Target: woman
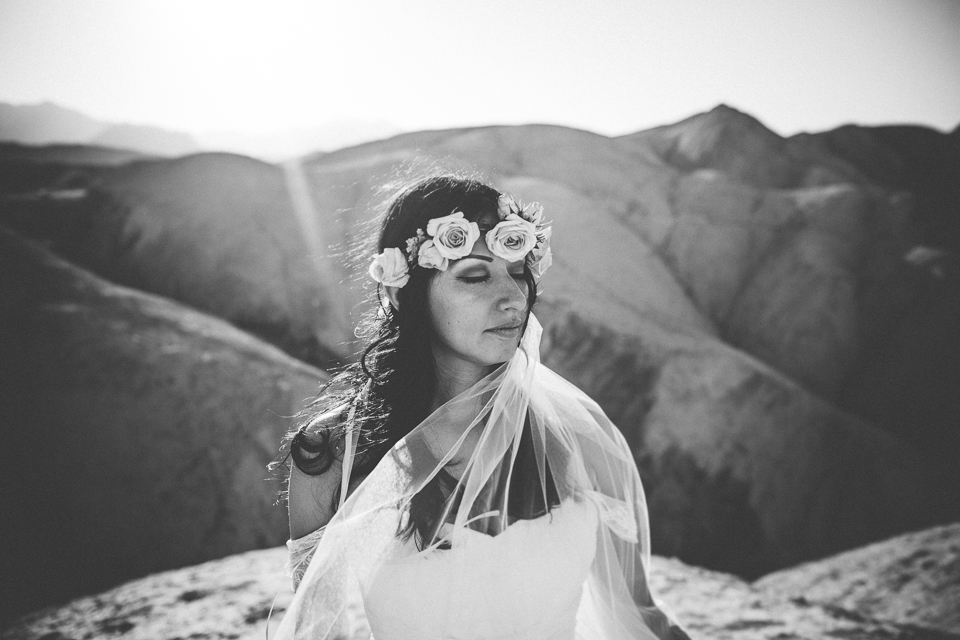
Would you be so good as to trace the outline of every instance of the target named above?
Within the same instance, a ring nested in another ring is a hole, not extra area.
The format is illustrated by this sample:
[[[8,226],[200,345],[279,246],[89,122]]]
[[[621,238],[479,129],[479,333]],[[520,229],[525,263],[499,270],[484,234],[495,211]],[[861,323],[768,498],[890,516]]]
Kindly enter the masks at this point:
[[[649,551],[645,502],[637,469],[623,437],[591,399],[539,363],[540,325],[532,314],[539,280],[552,260],[542,207],[522,204],[482,183],[448,175],[422,180],[398,193],[387,208],[370,274],[378,284],[379,303],[361,362],[337,376],[314,407],[314,415],[292,436],[289,493],[291,566],[299,587],[278,632],[281,638],[334,638],[343,631],[349,593],[359,592],[375,640],[473,639],[622,639],[686,637],[655,605],[646,586]]]

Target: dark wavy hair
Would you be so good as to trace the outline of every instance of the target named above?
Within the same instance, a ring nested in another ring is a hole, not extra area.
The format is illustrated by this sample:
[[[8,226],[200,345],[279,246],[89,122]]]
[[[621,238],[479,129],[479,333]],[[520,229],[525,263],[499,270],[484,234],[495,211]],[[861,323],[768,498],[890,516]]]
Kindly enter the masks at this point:
[[[398,290],[399,310],[384,302],[382,288],[378,285],[372,297],[373,307],[365,313],[356,332],[363,346],[358,362],[342,367],[301,415],[298,426],[284,439],[293,463],[306,475],[321,475],[343,454],[337,449],[348,429],[354,432],[358,451],[351,470],[351,481],[369,474],[388,450],[428,416],[437,387],[437,375],[432,348],[434,330],[427,299],[429,282],[439,271],[415,266],[406,285]],[[418,180],[398,190],[388,202],[381,222],[375,254],[393,246],[406,249],[406,240],[427,227],[427,221],[461,210],[467,220],[476,222],[497,213],[499,191],[475,179],[451,175],[440,175]],[[432,537],[441,523],[436,521],[456,482],[443,471],[412,501],[409,526],[401,533],[424,541]],[[538,294],[532,271],[525,264],[524,273],[528,291],[527,313],[533,308]],[[522,436],[517,461],[532,455],[532,445],[526,445]],[[339,488],[334,494],[332,508],[339,504]],[[529,494],[520,485],[516,495]]]

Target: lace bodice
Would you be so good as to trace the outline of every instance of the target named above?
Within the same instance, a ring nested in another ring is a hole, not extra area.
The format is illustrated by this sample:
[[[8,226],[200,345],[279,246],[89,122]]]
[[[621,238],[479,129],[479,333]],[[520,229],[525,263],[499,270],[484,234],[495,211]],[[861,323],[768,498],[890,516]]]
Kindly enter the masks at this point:
[[[288,551],[288,561],[284,568],[286,575],[292,578],[295,591],[304,575],[310,560],[325,531],[325,527],[321,527],[302,537],[288,540],[286,544]]]

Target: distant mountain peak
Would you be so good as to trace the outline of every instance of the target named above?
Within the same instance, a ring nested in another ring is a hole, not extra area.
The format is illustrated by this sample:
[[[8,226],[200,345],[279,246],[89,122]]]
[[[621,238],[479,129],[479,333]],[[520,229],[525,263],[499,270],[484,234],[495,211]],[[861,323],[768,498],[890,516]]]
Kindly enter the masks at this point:
[[[790,156],[786,140],[768,128],[756,118],[722,102],[708,111],[692,116],[673,124],[659,127],[622,137],[625,143],[649,147],[664,161],[684,171],[703,169],[714,169],[755,185],[784,187],[794,184],[801,178],[803,168]]]
[[[753,116],[722,103],[705,113],[698,114],[678,123],[676,127],[691,126],[696,129],[695,133],[699,135],[707,134],[717,138],[725,137],[729,135],[752,135],[782,141],[782,137],[768,128],[759,120]]]
[[[108,127],[90,141],[92,144],[116,148],[144,151],[165,156],[180,156],[200,152],[200,147],[194,137],[189,134],[148,125],[119,124]]]
[[[91,117],[79,111],[61,106],[48,100],[33,104],[12,104],[0,102],[0,140],[32,145],[67,144],[80,144],[130,150],[152,155],[173,156],[200,151],[196,141],[190,134],[162,129],[154,126],[106,122]]]
[[[0,140],[27,144],[76,143],[86,143],[107,128],[107,124],[92,118],[78,111],[64,107],[48,101],[35,104],[15,104],[0,102]]]

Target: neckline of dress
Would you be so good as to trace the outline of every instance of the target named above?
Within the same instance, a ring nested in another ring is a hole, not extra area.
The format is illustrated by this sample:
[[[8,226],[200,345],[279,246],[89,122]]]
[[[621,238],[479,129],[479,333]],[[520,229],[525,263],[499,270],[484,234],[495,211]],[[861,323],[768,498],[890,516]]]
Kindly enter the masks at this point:
[[[454,529],[454,523],[444,523],[439,530],[440,537],[445,540],[452,542],[454,535],[461,531],[465,533],[458,535],[466,535],[481,536],[482,538],[493,539],[499,538],[514,529],[522,529],[538,523],[546,518],[552,518],[555,512],[559,511],[566,505],[574,501],[572,497],[568,497],[561,501],[558,505],[551,507],[549,511],[533,518],[519,518],[510,523],[504,530],[494,535],[482,532],[465,525]]]

